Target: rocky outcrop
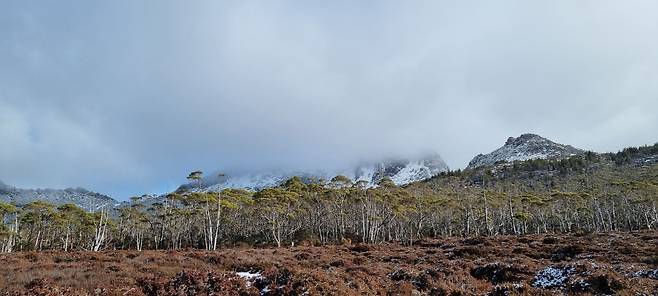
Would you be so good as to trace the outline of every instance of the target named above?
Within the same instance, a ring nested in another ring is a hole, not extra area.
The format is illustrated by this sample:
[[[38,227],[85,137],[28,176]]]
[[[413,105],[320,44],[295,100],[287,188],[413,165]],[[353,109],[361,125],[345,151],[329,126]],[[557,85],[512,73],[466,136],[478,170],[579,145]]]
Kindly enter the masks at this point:
[[[469,162],[468,169],[472,169],[485,166],[492,166],[496,164],[508,162],[521,161],[533,159],[555,159],[566,158],[586,152],[571,146],[557,143],[535,134],[523,134],[516,138],[510,137],[502,147],[488,154],[479,154]]]

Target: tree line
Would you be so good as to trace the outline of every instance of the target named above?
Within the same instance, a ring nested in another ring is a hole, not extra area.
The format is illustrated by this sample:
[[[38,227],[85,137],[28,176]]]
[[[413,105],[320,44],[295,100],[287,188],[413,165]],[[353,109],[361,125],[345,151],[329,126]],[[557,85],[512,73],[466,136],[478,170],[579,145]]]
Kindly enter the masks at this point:
[[[111,249],[173,249],[196,248],[209,250],[238,245],[263,246],[287,246],[301,243],[322,244],[399,242],[411,245],[421,239],[451,236],[512,235],[551,233],[654,230],[658,227],[658,165],[634,167],[584,155],[570,160],[544,161],[540,163],[527,162],[500,168],[447,173],[429,180],[401,187],[384,177],[374,188],[363,181],[354,182],[343,175],[327,181],[317,180],[310,182],[295,176],[277,187],[252,192],[238,189],[225,189],[219,192],[205,192],[201,185],[202,171],[191,172],[188,178],[194,186],[159,198],[145,196],[132,198],[129,206],[88,212],[72,204],[57,206],[41,201],[35,201],[22,206],[0,203],[0,246],[2,252],[45,250],[80,250],[95,251]],[[543,168],[542,172],[529,175],[538,166]]]

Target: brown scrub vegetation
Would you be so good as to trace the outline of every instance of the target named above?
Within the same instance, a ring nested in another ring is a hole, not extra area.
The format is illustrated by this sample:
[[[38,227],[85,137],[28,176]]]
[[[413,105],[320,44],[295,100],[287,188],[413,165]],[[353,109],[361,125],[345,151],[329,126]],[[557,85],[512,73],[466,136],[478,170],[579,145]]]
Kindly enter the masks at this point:
[[[411,246],[394,242],[365,245],[312,245],[305,242],[295,247],[273,248],[231,248],[214,251],[191,250],[163,251],[142,251],[126,250],[91,252],[63,252],[59,251],[21,252],[0,255],[0,295],[598,295],[605,294],[628,295],[658,295],[658,233],[654,231],[638,232],[578,233],[558,235],[536,235],[430,239],[420,240]]]

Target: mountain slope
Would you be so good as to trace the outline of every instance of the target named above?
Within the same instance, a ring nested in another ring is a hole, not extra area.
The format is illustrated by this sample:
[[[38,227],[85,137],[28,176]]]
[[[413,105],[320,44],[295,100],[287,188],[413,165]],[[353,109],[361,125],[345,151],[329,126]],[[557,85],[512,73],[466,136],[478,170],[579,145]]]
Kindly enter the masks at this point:
[[[21,189],[6,185],[0,181],[0,201],[20,205],[26,204],[38,200],[45,201],[56,205],[60,205],[70,203],[74,204],[88,211],[94,211],[104,207],[112,207],[118,205],[119,202],[108,196],[98,193],[92,192],[82,188],[52,189]]]
[[[252,173],[230,174],[223,176],[209,176],[205,178],[198,184],[189,183],[181,185],[180,190],[185,190],[200,186],[201,191],[216,191],[226,188],[234,188],[255,190],[276,186],[295,175],[309,181],[318,179],[329,180],[337,175],[343,175],[355,181],[365,181],[369,186],[373,186],[386,177],[391,178],[396,185],[404,185],[430,178],[442,172],[448,171],[448,167],[437,153],[433,153],[414,159],[393,159],[372,163],[364,163],[348,169],[335,171],[276,171]]]
[[[469,162],[467,169],[472,169],[484,166],[491,166],[498,163],[505,162],[523,161],[533,159],[555,159],[566,158],[575,155],[583,154],[586,151],[567,145],[559,144],[535,134],[523,134],[516,138],[510,137],[502,147],[486,155],[479,154]]]
[[[357,167],[354,171],[353,175],[347,174],[346,176],[357,181],[366,181],[370,186],[375,185],[384,178],[388,177],[397,185],[406,185],[410,183],[424,180],[449,170],[449,168],[438,154],[434,153],[417,159],[391,159],[372,164],[365,164]]]

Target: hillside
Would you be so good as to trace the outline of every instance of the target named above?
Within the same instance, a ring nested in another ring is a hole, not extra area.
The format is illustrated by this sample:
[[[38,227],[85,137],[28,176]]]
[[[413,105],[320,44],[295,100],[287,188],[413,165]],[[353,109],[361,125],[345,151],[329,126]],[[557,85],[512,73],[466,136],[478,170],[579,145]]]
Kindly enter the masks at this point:
[[[409,186],[407,190],[433,193],[439,196],[445,196],[443,209],[439,210],[444,216],[460,211],[466,225],[476,225],[474,229],[467,230],[485,234],[535,232],[568,232],[580,229],[591,231],[607,231],[621,229],[631,229],[652,228],[658,226],[658,214],[654,210],[658,202],[658,144],[651,146],[625,149],[617,153],[598,154],[590,152],[563,159],[537,159],[518,162],[502,166],[498,165],[442,174],[432,179]]]
[[[24,205],[37,200],[45,201],[56,205],[69,204],[74,204],[88,211],[95,211],[107,207],[114,207],[121,203],[108,196],[81,188],[53,189],[25,189],[17,188],[5,184],[0,181],[0,202],[9,203],[19,205]]]

